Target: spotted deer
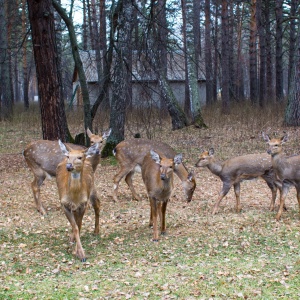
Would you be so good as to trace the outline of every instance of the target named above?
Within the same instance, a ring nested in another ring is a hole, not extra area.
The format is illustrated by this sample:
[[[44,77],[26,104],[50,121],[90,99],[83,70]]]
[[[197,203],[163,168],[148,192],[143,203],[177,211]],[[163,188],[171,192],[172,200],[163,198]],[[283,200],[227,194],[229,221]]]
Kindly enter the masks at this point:
[[[286,134],[280,138],[274,138],[270,139],[268,135],[263,132],[262,136],[265,141],[269,146],[267,152],[270,155],[274,171],[277,179],[280,183],[282,187],[280,195],[280,204],[279,209],[276,216],[276,220],[279,221],[281,217],[282,213],[285,208],[285,200],[290,188],[290,186],[294,186],[296,188],[297,196],[297,200],[300,208],[300,155],[286,156],[283,151],[283,144],[288,141],[288,137]]]
[[[34,176],[34,179],[31,184],[32,189],[35,203],[37,211],[43,215],[47,213],[40,199],[40,188],[46,178],[56,177],[56,169],[59,163],[64,159],[64,155],[62,153],[57,141],[42,140],[38,140],[30,143],[26,146],[23,152],[24,157],[27,164]],[[105,132],[102,136],[94,134],[87,128],[87,133],[90,139],[91,145],[97,143],[99,146],[99,153],[92,156],[89,159],[92,165],[94,171],[95,171],[100,161],[101,156],[100,153],[103,143],[107,138],[110,134],[111,130]],[[70,144],[65,144],[75,149],[80,150],[85,149],[85,146]]]
[[[221,201],[227,194],[233,185],[236,198],[236,211],[240,212],[241,208],[240,201],[240,183],[244,180],[250,180],[259,177],[265,180],[272,193],[272,198],[270,206],[270,210],[274,210],[277,191],[277,187],[275,182],[275,178],[270,157],[266,153],[258,154],[250,154],[231,158],[221,162],[217,161],[214,156],[214,149],[212,148],[207,151],[202,152],[199,157],[199,159],[195,166],[198,167],[207,167],[211,172],[219,177],[222,181],[223,185],[216,203],[214,206],[212,213],[215,214],[218,210]]]
[[[139,201],[141,200],[140,196],[136,192],[132,182],[133,176],[136,171],[140,172],[140,169],[144,159],[144,158],[152,148],[161,153],[167,158],[172,159],[176,154],[172,147],[171,147],[165,143],[146,139],[137,138],[135,139],[129,139],[121,142],[114,148],[113,152],[119,164],[120,168],[118,172],[114,177],[113,199],[116,203],[118,200],[118,188],[121,180],[125,175],[125,180],[131,191],[135,199]],[[191,201],[196,185],[195,178],[193,172],[188,172],[188,171],[182,162],[175,166],[174,172],[179,178],[181,180],[187,202]]]
[[[157,152],[153,150],[150,150],[150,153],[146,155],[143,160],[141,168],[143,181],[146,187],[150,203],[151,210],[150,217],[150,224],[151,226],[153,221],[153,241],[158,241],[158,215],[161,223],[161,233],[163,236],[166,232],[166,224],[165,219],[167,204],[171,196],[173,189],[173,173],[176,165],[182,164],[182,154],[175,155],[173,158],[168,158]]]

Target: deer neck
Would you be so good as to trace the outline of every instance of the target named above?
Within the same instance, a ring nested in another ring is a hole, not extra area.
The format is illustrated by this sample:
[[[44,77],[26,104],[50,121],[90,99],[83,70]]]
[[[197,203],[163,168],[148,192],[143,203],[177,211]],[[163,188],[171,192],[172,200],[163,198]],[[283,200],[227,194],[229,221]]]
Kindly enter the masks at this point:
[[[222,165],[221,163],[217,161],[213,158],[209,164],[207,166],[208,169],[214,174],[218,176],[221,174],[222,169]]]
[[[71,173],[69,177],[69,189],[75,192],[80,190],[82,187],[82,176],[81,172],[77,173]]]
[[[276,153],[271,155],[272,159],[272,164],[274,168],[279,168],[285,165],[286,165],[287,161],[287,160],[283,152],[282,151],[278,153]]]
[[[181,164],[177,165],[174,169],[174,171],[181,181],[187,180],[186,179],[188,175],[188,172],[184,165],[183,164],[182,162]]]

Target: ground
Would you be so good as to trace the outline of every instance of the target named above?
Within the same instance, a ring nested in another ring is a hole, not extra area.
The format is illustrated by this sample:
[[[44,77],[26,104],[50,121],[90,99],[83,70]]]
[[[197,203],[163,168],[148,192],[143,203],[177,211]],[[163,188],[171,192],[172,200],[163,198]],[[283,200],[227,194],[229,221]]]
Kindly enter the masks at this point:
[[[260,135],[260,130],[254,129],[249,124],[245,127],[225,125],[221,129],[201,130],[192,127],[173,132],[167,130],[158,134],[155,138],[169,143],[178,152],[183,152],[186,167],[195,172],[197,186],[191,203],[184,202],[180,180],[175,175],[175,189],[167,209],[167,235],[160,238],[158,243],[152,242],[152,229],[148,226],[150,210],[145,188],[139,173],[135,175],[134,184],[143,200],[139,202],[132,200],[130,192],[123,179],[119,189],[119,203],[114,203],[112,199],[113,177],[119,167],[111,158],[101,160],[95,175],[95,184],[101,203],[100,236],[93,236],[94,216],[91,206],[84,217],[81,238],[88,259],[86,263],[80,263],[72,253],[75,246],[68,243],[70,226],[60,207],[55,180],[46,180],[42,187],[41,198],[48,214],[42,217],[36,210],[30,185],[33,177],[22,156],[22,149],[30,140],[38,138],[38,130],[33,131],[5,128],[1,139],[0,166],[1,205],[0,216],[0,299],[130,299],[207,299],[211,298],[224,299],[280,299],[293,299],[299,297],[299,211],[294,188],[291,189],[286,202],[289,211],[283,213],[281,222],[275,222],[275,212],[269,212],[271,193],[264,181],[258,179],[241,183],[241,197],[242,213],[236,214],[235,209],[235,197],[232,189],[221,203],[218,214],[212,216],[211,211],[221,187],[221,180],[207,170],[194,167],[200,150],[214,147],[216,156],[223,159],[242,154],[263,152],[267,149]],[[298,152],[299,129],[289,129],[290,142],[285,149],[289,154]],[[265,127],[270,135],[282,133],[282,127],[272,131]]]

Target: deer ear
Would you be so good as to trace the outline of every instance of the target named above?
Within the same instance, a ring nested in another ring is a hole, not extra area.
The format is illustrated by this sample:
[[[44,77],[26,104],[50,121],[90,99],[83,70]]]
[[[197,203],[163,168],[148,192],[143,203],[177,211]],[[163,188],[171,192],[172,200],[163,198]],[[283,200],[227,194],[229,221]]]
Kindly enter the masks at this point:
[[[286,133],[281,139],[281,144],[283,144],[287,142],[288,140],[288,136]]]
[[[174,164],[177,165],[181,164],[182,162],[182,153],[178,154],[174,157]]]
[[[102,138],[104,140],[105,140],[110,136],[112,129],[110,128],[109,130],[103,133]]]
[[[191,171],[188,175],[188,179],[187,177],[188,181],[192,182],[190,181],[192,181],[194,176],[194,172]]]
[[[270,140],[269,136],[263,132],[262,131],[262,136],[264,140],[264,141],[268,143]]]
[[[159,155],[155,151],[151,150],[150,151],[151,158],[156,162],[154,163],[160,164],[161,160]]]
[[[65,156],[69,155],[69,152],[66,146],[63,142],[61,142],[60,138],[58,141],[60,148],[62,152]]]
[[[92,136],[92,133],[88,127],[86,131],[86,132],[89,138]]]
[[[215,155],[214,154],[214,148],[210,148],[208,152],[209,156]]]
[[[90,157],[96,154],[99,154],[100,153],[99,148],[99,143],[95,143],[95,144],[88,148],[85,152],[86,157]]]

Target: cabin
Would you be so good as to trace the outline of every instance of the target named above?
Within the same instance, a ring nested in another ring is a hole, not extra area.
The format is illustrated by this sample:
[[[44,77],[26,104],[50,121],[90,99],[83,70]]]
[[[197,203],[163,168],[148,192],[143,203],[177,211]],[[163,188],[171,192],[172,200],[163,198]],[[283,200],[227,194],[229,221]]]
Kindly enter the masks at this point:
[[[131,103],[128,104],[133,107],[146,108],[152,106],[160,108],[161,104],[158,83],[154,75],[143,56],[135,52],[134,51],[132,59],[132,76],[131,81],[132,85],[131,98]],[[185,92],[185,74],[184,65],[185,65],[183,53],[177,52],[168,55],[167,74],[167,78],[171,88],[178,102],[182,107],[184,106]],[[91,105],[95,102],[99,94],[99,90],[97,64],[95,51],[80,51],[80,54],[86,76],[90,98]],[[198,86],[201,106],[206,104],[206,81],[205,79],[203,63],[199,64]],[[73,97],[72,99],[73,105],[82,106],[82,99],[80,85],[77,71],[75,67],[73,75]],[[112,92],[110,87],[109,92],[109,99],[111,99]]]

